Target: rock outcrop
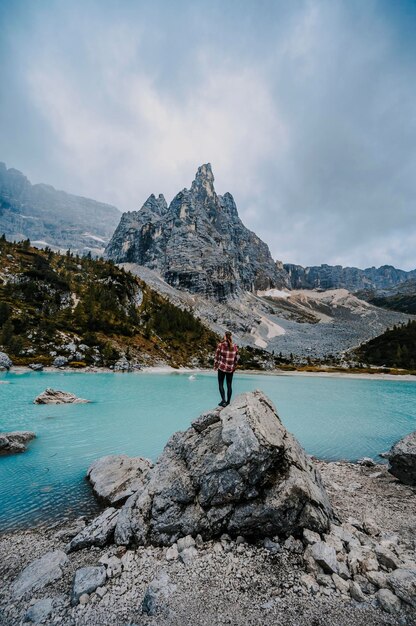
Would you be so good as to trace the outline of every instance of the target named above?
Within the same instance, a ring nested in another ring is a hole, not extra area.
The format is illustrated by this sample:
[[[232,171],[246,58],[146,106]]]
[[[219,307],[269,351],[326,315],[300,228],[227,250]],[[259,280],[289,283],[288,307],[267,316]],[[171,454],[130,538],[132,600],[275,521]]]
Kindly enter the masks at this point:
[[[416,431],[414,431],[396,443],[386,455],[389,461],[389,471],[392,474],[402,482],[406,484],[416,486]]]
[[[13,364],[11,360],[7,354],[3,352],[0,352],[0,371],[5,369],[8,370],[12,367]]]
[[[231,536],[242,535],[255,538],[277,535],[300,534],[305,527],[322,533],[328,528],[332,514],[331,507],[317,471],[296,440],[283,426],[270,400],[260,391],[240,395],[226,409],[213,411],[203,415],[184,433],[179,432],[172,436],[155,466],[148,473],[145,485],[129,498],[119,513],[115,534],[115,542],[122,545],[135,544],[150,544],[169,545],[181,537],[200,534],[205,540],[227,533]]]
[[[12,168],[7,169],[5,164],[0,162],[0,233],[4,233],[9,240],[30,239],[35,245],[63,249],[71,248],[72,252],[101,254],[119,220],[120,214],[117,208],[94,200],[72,195],[55,189],[51,185],[39,184],[32,185],[22,172]]]
[[[87,473],[87,477],[91,484],[95,495],[99,500],[109,505],[120,505],[129,497],[143,486],[146,476],[153,464],[148,460],[140,457],[133,458],[126,455],[113,455],[100,458],[91,465]]]
[[[0,432],[0,454],[10,454],[24,452],[27,448],[26,443],[32,440],[36,437],[35,433],[28,431],[15,431],[13,432]]]
[[[75,395],[69,392],[66,392],[49,388],[48,388],[34,399],[34,404],[57,404],[80,403],[89,403],[90,401],[86,399],[79,398]]]
[[[288,276],[282,265],[273,261],[268,246],[244,226],[238,215],[237,208],[231,194],[217,195],[214,188],[214,178],[210,164],[200,166],[190,189],[185,189],[176,195],[168,207],[164,197],[151,195],[139,211],[124,213],[119,225],[106,249],[106,257],[120,263],[136,263],[158,271],[170,285],[195,293],[199,293],[219,301],[225,300],[241,289],[251,291],[289,285]]]

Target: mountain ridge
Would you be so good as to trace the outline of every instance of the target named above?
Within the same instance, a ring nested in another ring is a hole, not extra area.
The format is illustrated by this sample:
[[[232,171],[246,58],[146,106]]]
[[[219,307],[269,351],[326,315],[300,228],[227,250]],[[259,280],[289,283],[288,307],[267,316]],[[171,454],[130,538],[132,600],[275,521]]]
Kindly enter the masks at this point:
[[[39,247],[49,247],[56,250],[65,250],[70,249],[77,253],[101,254],[115,227],[121,213],[116,207],[81,196],[77,196],[57,189],[50,185],[42,183],[32,184],[24,174],[15,168],[7,168],[4,162],[0,162],[0,233],[4,233],[9,240],[29,239]]]

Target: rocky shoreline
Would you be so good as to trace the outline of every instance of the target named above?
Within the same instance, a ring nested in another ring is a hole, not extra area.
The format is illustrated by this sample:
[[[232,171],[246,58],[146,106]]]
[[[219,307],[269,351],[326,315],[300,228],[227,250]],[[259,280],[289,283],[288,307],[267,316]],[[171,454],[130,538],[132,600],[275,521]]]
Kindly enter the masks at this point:
[[[97,497],[110,506],[92,520],[80,518],[29,530],[0,535],[0,624],[10,626],[27,622],[73,626],[145,626],[235,624],[274,624],[284,622],[289,626],[343,626],[412,625],[416,623],[416,568],[415,551],[416,487],[400,483],[384,465],[377,465],[369,458],[358,463],[340,462],[326,463],[307,456],[294,437],[286,431],[269,399],[260,391],[239,395],[226,409],[214,409],[195,419],[186,431],[173,434],[156,464],[124,456],[104,457],[92,465],[87,474]]]
[[[283,622],[289,626],[351,626],[416,625],[416,608],[402,601],[395,613],[386,612],[375,599],[371,586],[355,599],[336,588],[331,576],[325,573],[318,584],[311,582],[305,558],[305,546],[299,541],[264,542],[248,543],[223,537],[217,541],[197,542],[193,558],[185,562],[178,556],[172,557],[172,548],[141,546],[131,550],[121,546],[93,547],[70,554],[63,571],[63,576],[27,599],[17,599],[11,596],[12,584],[23,568],[49,551],[64,550],[68,542],[85,524],[85,520],[80,519],[62,524],[0,535],[0,575],[3,581],[0,591],[0,623],[4,626],[22,624],[27,614],[39,617],[41,607],[51,610],[43,623],[67,626],[127,626],[131,625],[176,626],[210,626],[215,624],[250,625],[271,625]],[[362,529],[370,518],[377,528],[377,542],[388,542],[393,553],[412,555],[415,549],[414,520],[416,516],[416,489],[401,484],[388,473],[386,466],[367,467],[345,462],[329,463],[316,461],[337,518],[343,524],[356,529],[357,536],[373,537]],[[100,564],[107,568],[107,583],[85,597],[75,606],[71,605],[70,592],[75,571],[82,567]]]

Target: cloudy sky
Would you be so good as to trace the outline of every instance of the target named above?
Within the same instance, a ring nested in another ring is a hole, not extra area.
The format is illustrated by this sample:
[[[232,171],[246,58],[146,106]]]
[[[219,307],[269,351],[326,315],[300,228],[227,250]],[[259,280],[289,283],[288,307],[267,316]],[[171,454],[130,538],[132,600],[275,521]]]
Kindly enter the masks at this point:
[[[58,188],[114,204],[122,210],[139,208],[151,192],[164,193],[169,202],[178,190],[189,187],[198,165],[211,161],[218,193],[232,192],[244,223],[268,243],[274,258],[305,265],[328,263],[362,267],[391,263],[406,270],[416,266],[416,0],[133,0],[0,0],[0,160],[24,172],[32,182],[47,182]]]

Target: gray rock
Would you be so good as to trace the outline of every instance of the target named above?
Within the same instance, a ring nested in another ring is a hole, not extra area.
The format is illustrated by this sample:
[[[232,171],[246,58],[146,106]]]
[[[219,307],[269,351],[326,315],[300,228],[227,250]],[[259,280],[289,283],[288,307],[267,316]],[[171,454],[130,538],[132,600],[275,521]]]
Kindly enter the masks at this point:
[[[387,576],[387,580],[388,584],[392,589],[395,594],[405,602],[416,608],[416,569],[406,569],[398,568]]]
[[[337,562],[335,549],[324,542],[320,541],[312,545],[310,549],[311,554],[315,560],[322,568],[327,574],[338,574],[338,562]]]
[[[345,580],[338,575],[334,573],[333,575],[332,573],[332,579],[337,590],[346,595],[349,593],[349,581]]]
[[[321,532],[327,531],[332,515],[332,510],[318,472],[293,436],[288,433],[281,423],[270,400],[260,391],[241,395],[221,412],[221,419],[200,433],[191,426],[185,433],[174,433],[155,466],[149,472],[147,481],[143,489],[130,497],[121,510],[115,533],[116,543],[126,545],[131,543],[168,545],[174,543],[180,537],[199,534],[205,539],[218,537],[225,532],[234,537],[240,534],[254,538],[301,533],[305,527]]]
[[[0,370],[4,369],[9,370],[12,366],[13,364],[11,360],[7,354],[3,352],[0,352]]]
[[[350,582],[349,580],[349,589],[351,597],[358,602],[365,602],[366,598],[362,591],[360,586],[358,583],[351,580]]]
[[[92,486],[94,494],[99,500],[111,505],[118,505],[124,503],[126,499],[143,487],[148,472],[152,465],[150,460],[139,457],[130,457],[126,455],[113,455],[100,458],[91,465],[87,472],[87,477]]]
[[[114,365],[113,371],[118,372],[129,372],[133,370],[132,363],[131,365],[130,361],[124,356],[119,359],[118,359]]]
[[[380,564],[384,566],[387,569],[393,570],[399,567],[400,563],[398,559],[392,551],[379,544],[375,546],[375,553]]]
[[[363,457],[357,461],[357,464],[366,467],[374,467],[376,464],[373,459],[372,459],[368,457]]]
[[[366,574],[367,579],[373,584],[379,588],[387,588],[388,584],[387,583],[387,579],[386,574],[380,571],[367,571]]]
[[[164,600],[175,590],[176,586],[171,583],[169,577],[166,572],[161,571],[151,582],[147,588],[143,599],[141,609],[143,614],[153,616],[163,611],[165,607]]]
[[[8,454],[24,452],[27,448],[25,444],[32,440],[36,437],[35,433],[28,431],[15,431],[11,432],[0,432],[0,454]]]
[[[54,359],[53,364],[53,366],[58,368],[67,366],[69,362],[68,358],[64,356],[58,356]]]
[[[308,574],[303,574],[300,579],[301,583],[312,595],[316,595],[318,593],[320,589],[319,585],[316,580],[312,575]]]
[[[194,429],[199,433],[203,432],[205,430],[210,426],[220,421],[220,410],[216,409],[205,413],[191,423]]]
[[[34,399],[34,404],[55,404],[78,403],[89,403],[90,401],[85,399],[79,398],[75,395],[71,393],[53,389],[48,388]]]
[[[102,565],[98,566],[94,566],[82,567],[75,572],[71,596],[71,603],[73,606],[77,604],[80,598],[83,594],[89,594],[96,590],[98,587],[102,587],[105,583],[106,579],[106,568]]]
[[[44,598],[37,601],[32,605],[28,609],[25,616],[25,621],[36,623],[34,624],[44,623],[50,615],[53,609],[53,598]]]
[[[394,445],[388,453],[389,465],[389,472],[392,474],[402,482],[409,485],[416,485],[416,430],[406,436]]]
[[[44,367],[41,363],[32,363],[27,366],[34,371],[43,371]]]
[[[401,603],[399,598],[388,589],[380,589],[376,595],[378,601],[382,609],[387,612],[391,614],[395,614],[399,612],[401,608]]]
[[[112,542],[119,512],[119,511],[114,508],[108,508],[83,529],[71,540],[66,549],[67,553],[73,552],[79,550],[92,546],[97,546],[102,547]]]
[[[179,558],[179,554],[178,549],[176,544],[174,544],[168,548],[166,552],[166,556],[165,557],[167,561],[173,561],[178,559]]]
[[[68,562],[68,558],[63,551],[58,550],[49,552],[34,561],[25,568],[14,582],[12,586],[12,594],[16,599],[32,593],[61,578],[63,574],[62,569]]]
[[[281,552],[281,547],[279,543],[272,540],[268,537],[266,537],[263,542],[263,547],[267,550],[272,554],[276,554],[280,552]]]
[[[289,277],[283,266],[273,262],[268,246],[244,226],[239,217],[233,197],[227,192],[223,197],[216,194],[214,187],[214,177],[209,163],[199,168],[190,190],[185,189],[176,196],[168,207],[164,197],[151,195],[139,211],[124,213],[105,253],[107,257],[119,263],[136,263],[158,271],[168,284],[221,301],[241,291],[251,291],[273,287],[289,286]]]

